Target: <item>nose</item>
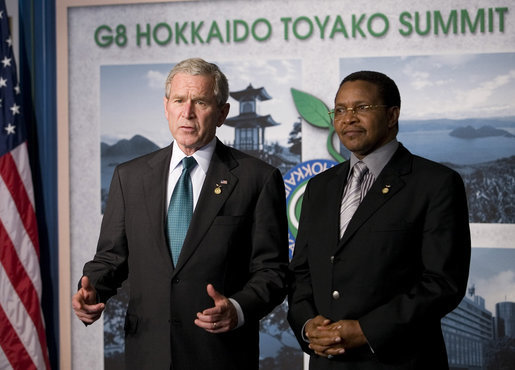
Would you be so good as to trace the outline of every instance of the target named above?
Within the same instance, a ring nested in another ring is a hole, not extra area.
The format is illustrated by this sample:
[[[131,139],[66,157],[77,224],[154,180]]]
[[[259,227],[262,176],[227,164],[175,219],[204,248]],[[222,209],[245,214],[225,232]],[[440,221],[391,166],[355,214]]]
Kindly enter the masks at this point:
[[[195,111],[194,110],[194,105],[192,101],[188,101],[184,103],[183,108],[183,116],[189,118],[193,116],[194,116]]]
[[[357,121],[357,116],[356,112],[354,108],[347,108],[342,114],[342,121],[347,124],[353,123],[353,122]]]

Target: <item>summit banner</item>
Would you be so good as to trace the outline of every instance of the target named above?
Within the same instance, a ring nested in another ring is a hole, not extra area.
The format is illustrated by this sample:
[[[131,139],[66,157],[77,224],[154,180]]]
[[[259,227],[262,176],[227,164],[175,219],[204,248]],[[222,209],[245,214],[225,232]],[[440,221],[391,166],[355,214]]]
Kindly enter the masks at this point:
[[[257,42],[267,42],[274,38],[286,41],[316,39],[336,42],[347,39],[388,38],[394,32],[403,37],[418,37],[454,35],[503,34],[509,26],[505,24],[509,6],[498,7],[454,9],[446,10],[427,10],[403,11],[394,17],[389,13],[376,12],[370,13],[348,13],[343,11],[334,15],[325,14],[315,15],[286,16],[249,19],[198,19],[186,21],[160,21],[155,23],[117,24],[102,24],[94,29],[94,41],[100,47],[108,47],[112,46],[123,47],[134,45],[138,47],[177,47],[191,45],[215,44],[222,45],[234,43]]]

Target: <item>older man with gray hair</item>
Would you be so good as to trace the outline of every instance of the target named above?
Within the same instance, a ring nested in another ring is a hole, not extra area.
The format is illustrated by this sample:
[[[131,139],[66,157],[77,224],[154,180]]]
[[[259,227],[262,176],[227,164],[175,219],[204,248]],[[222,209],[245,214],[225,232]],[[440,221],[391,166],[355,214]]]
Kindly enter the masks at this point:
[[[95,257],[85,265],[78,292],[73,297],[72,304],[78,319],[89,325],[100,317],[107,301],[127,278],[130,285],[130,297],[125,321],[126,355],[126,369],[257,369],[259,365],[259,320],[284,300],[286,293],[285,282],[288,258],[288,248],[284,185],[280,172],[262,161],[224,145],[215,137],[216,129],[223,124],[229,111],[227,78],[215,64],[196,58],[182,61],[172,69],[166,81],[164,111],[174,140],[168,147],[119,165],[114,172]]]

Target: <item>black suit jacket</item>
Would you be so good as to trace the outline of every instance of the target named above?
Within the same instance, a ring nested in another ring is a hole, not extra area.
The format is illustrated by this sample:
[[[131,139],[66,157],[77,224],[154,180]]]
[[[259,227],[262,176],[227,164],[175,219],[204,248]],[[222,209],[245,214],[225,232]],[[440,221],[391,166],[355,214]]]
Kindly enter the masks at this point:
[[[177,265],[174,270],[165,234],[166,214],[166,191],[171,151],[169,147],[119,165],[114,172],[95,257],[84,266],[84,275],[89,277],[101,301],[106,302],[125,279],[129,279],[130,295],[125,325],[126,337],[126,367],[132,369],[258,369],[259,343],[258,321],[284,299],[288,251],[284,185],[280,172],[266,163],[228,147],[218,141]],[[245,318],[244,326],[224,334],[211,334],[194,325],[196,313],[213,306],[213,301],[206,293],[207,283],[212,283],[217,291],[239,303]],[[213,192],[217,184],[221,186],[221,194]]]
[[[349,161],[336,166],[313,178],[308,184],[304,197],[298,235],[291,265],[291,285],[289,299],[289,321],[304,351],[311,354],[311,369],[446,369],[448,364],[439,320],[458,305],[465,293],[470,259],[470,237],[467,204],[463,183],[459,175],[451,169],[414,155],[401,145],[369,190],[350,222],[341,240],[339,236],[339,213],[342,195],[349,169]],[[315,356],[301,336],[302,327],[307,320],[320,314],[334,321],[345,319],[358,319],[370,346],[365,346],[332,359]],[[340,298],[334,298],[333,292],[338,292]]]

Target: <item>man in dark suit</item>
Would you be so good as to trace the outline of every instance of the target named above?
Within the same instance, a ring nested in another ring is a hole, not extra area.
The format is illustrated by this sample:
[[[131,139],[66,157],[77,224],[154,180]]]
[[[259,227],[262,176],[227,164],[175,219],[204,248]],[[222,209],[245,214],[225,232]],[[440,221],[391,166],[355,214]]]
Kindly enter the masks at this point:
[[[342,143],[352,152],[350,160],[338,165],[311,179],[304,194],[299,230],[290,269],[291,280],[288,319],[304,351],[310,355],[310,369],[386,369],[439,370],[449,368],[440,323],[441,318],[457,306],[465,294],[470,258],[470,238],[467,204],[463,182],[456,172],[444,166],[412,154],[396,140],[400,107],[400,95],[396,85],[388,76],[377,72],[361,71],[349,75],[342,81],[335,99],[334,126]]]
[[[287,228],[284,186],[280,172],[266,163],[224,145],[215,136],[216,128],[222,125],[229,111],[227,79],[217,66],[199,59],[188,59],[176,65],[167,78],[164,102],[165,113],[174,141],[170,146],[118,166],[114,172],[95,257],[85,265],[78,292],[73,297],[73,307],[77,316],[88,325],[99,318],[108,300],[125,279],[129,280],[130,294],[125,323],[126,352],[126,367],[132,369],[210,369],[258,369],[259,347],[259,320],[285,299],[288,256]],[[168,247],[174,227],[166,224],[177,216],[166,212],[182,170],[185,157],[196,159],[189,170],[194,211],[180,252]]]

